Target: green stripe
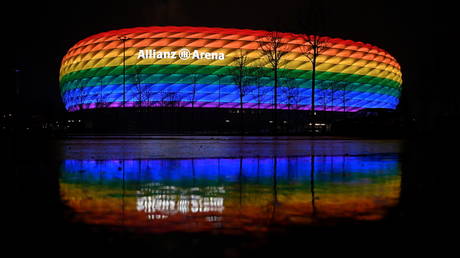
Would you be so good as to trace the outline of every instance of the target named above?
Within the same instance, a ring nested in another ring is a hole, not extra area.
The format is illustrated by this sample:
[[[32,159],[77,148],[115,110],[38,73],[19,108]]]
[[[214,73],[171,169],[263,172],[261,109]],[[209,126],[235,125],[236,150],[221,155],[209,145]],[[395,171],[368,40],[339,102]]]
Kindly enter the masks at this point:
[[[166,75],[189,75],[193,74],[208,75],[227,75],[231,74],[234,67],[228,66],[217,66],[183,65],[135,65],[133,66],[126,66],[126,75],[140,74],[147,75],[159,74],[163,76]],[[329,80],[334,81],[356,83],[380,85],[399,89],[400,83],[389,79],[370,76],[339,73],[316,71],[316,78],[319,80]],[[94,68],[72,72],[63,76],[60,81],[61,85],[64,85],[72,81],[84,78],[111,76],[116,77],[123,74],[123,66],[114,66],[108,67]],[[280,69],[279,73],[281,77],[302,79],[306,80],[310,80],[312,71],[284,69]],[[259,68],[260,74],[267,76],[271,74],[271,70],[268,68]],[[248,68],[249,72],[255,72],[258,68]]]
[[[316,84],[316,89],[325,89],[323,88],[331,89],[331,87],[336,90],[344,90],[352,92],[360,92],[375,93],[398,97],[400,96],[400,89],[386,86],[366,84],[342,82],[338,82],[332,85],[328,83],[329,81],[318,80]],[[67,83],[61,86],[61,92],[83,87],[97,87],[103,85],[123,85],[123,76],[118,76],[115,78],[108,78],[111,81],[107,81],[106,77],[94,77],[90,80],[75,80]],[[147,80],[142,78],[141,84],[176,84],[180,83],[185,84],[193,84],[191,77],[194,75],[177,75],[184,77],[176,80],[166,80],[161,78],[161,75],[167,79],[171,79],[171,75],[163,75],[160,74],[156,75],[151,75]],[[212,84],[217,85],[218,83],[215,76],[209,75],[201,75],[204,77],[198,79],[195,83],[202,84]],[[311,80],[296,79],[289,82],[289,85],[305,88],[311,88]],[[221,84],[223,88],[227,84],[233,85],[231,76],[227,76],[221,79]],[[264,77],[259,85],[273,85],[273,79]],[[138,82],[134,79],[134,75],[128,75],[126,78],[126,84],[137,84]],[[280,88],[286,85],[286,80],[280,80]],[[102,80],[98,78],[103,78]]]
[[[176,74],[172,75],[157,74],[147,75],[141,79],[137,79],[135,75],[131,74],[126,76],[126,84],[193,84],[194,82],[198,84],[218,84],[218,78],[214,75],[199,75],[194,79],[195,75]],[[346,91],[362,92],[377,93],[399,97],[400,93],[399,88],[371,84],[367,84],[343,82],[338,82],[332,85],[327,83],[332,81],[321,80],[317,80],[316,87],[318,89],[334,87],[338,90],[342,90],[344,86]],[[83,87],[95,87],[103,85],[119,85],[123,84],[123,75],[118,75],[116,76],[94,77],[78,80],[74,80],[61,85],[61,92]],[[297,87],[307,88],[311,88],[311,80],[299,79],[293,79],[288,82],[282,78],[279,82],[280,88],[288,84]],[[271,78],[266,77],[261,78],[258,85],[268,86],[273,86],[275,81]],[[234,83],[231,76],[228,75],[221,78],[221,85],[233,85]],[[255,83],[251,85],[257,85]]]

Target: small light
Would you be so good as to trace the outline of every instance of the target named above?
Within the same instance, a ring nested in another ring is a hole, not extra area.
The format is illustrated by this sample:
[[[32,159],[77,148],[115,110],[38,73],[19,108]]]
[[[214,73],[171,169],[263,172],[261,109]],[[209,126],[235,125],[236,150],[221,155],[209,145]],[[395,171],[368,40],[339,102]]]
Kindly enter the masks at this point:
[[[271,121],[270,119],[269,123],[273,123],[272,119]]]
[[[229,120],[225,120],[226,123],[229,123],[231,121]]]

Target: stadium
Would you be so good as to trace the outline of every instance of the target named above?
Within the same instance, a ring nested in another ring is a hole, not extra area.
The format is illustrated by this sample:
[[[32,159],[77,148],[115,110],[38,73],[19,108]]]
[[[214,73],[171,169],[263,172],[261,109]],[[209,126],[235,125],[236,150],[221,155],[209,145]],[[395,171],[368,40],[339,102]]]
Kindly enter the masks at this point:
[[[60,70],[60,90],[65,107],[69,112],[87,110],[131,110],[135,108],[142,108],[152,111],[165,107],[186,110],[192,109],[202,114],[214,110],[248,113],[278,110],[277,112],[304,112],[312,109],[312,62],[308,57],[309,41],[305,35],[278,32],[280,57],[276,75],[264,48],[272,43],[269,31],[199,27],[188,27],[156,26],[115,30],[93,35],[75,44],[63,58]],[[369,44],[335,38],[319,37],[328,47],[318,54],[316,60],[314,110],[320,112],[355,112],[365,109],[395,109],[399,101],[402,74],[398,62],[388,52]]]

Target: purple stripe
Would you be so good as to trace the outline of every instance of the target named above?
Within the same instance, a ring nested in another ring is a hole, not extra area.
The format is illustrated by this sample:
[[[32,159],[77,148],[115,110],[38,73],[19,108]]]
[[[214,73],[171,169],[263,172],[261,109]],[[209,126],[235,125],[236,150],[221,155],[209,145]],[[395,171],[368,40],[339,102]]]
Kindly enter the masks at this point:
[[[189,108],[193,107],[200,108],[233,108],[237,109],[240,108],[240,103],[234,103],[198,102],[198,101],[192,104],[192,102],[181,102],[183,101],[172,104],[173,103],[153,102],[152,103],[146,102],[142,102],[141,107],[184,107]],[[76,105],[68,107],[68,111],[77,111],[81,109],[111,108],[115,108],[122,107],[122,102],[111,102],[109,103],[98,103],[100,104],[92,103],[84,104],[80,105]],[[274,105],[272,104],[263,103],[259,104],[255,103],[243,103],[243,109],[274,109]],[[311,105],[296,105],[278,104],[278,109],[283,110],[311,110]],[[343,106],[328,106],[325,110],[323,106],[315,106],[316,111],[328,111],[343,112]],[[360,110],[363,108],[357,107],[349,107],[345,107],[346,112],[355,112]],[[139,107],[139,103],[133,102],[126,102],[124,107]]]

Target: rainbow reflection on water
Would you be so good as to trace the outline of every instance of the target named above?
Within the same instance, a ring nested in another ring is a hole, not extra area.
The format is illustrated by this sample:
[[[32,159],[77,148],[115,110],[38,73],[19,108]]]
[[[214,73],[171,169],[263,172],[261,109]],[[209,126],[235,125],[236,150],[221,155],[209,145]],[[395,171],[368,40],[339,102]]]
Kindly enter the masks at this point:
[[[273,225],[312,224],[339,219],[364,220],[378,220],[384,217],[389,208],[397,205],[400,192],[400,167],[398,155],[365,155],[363,156],[328,156],[231,158],[183,159],[119,160],[65,160],[61,167],[61,195],[68,205],[75,210],[77,219],[89,224],[99,224],[111,226],[124,226],[139,230],[159,232],[175,231],[234,230],[262,231]]]

